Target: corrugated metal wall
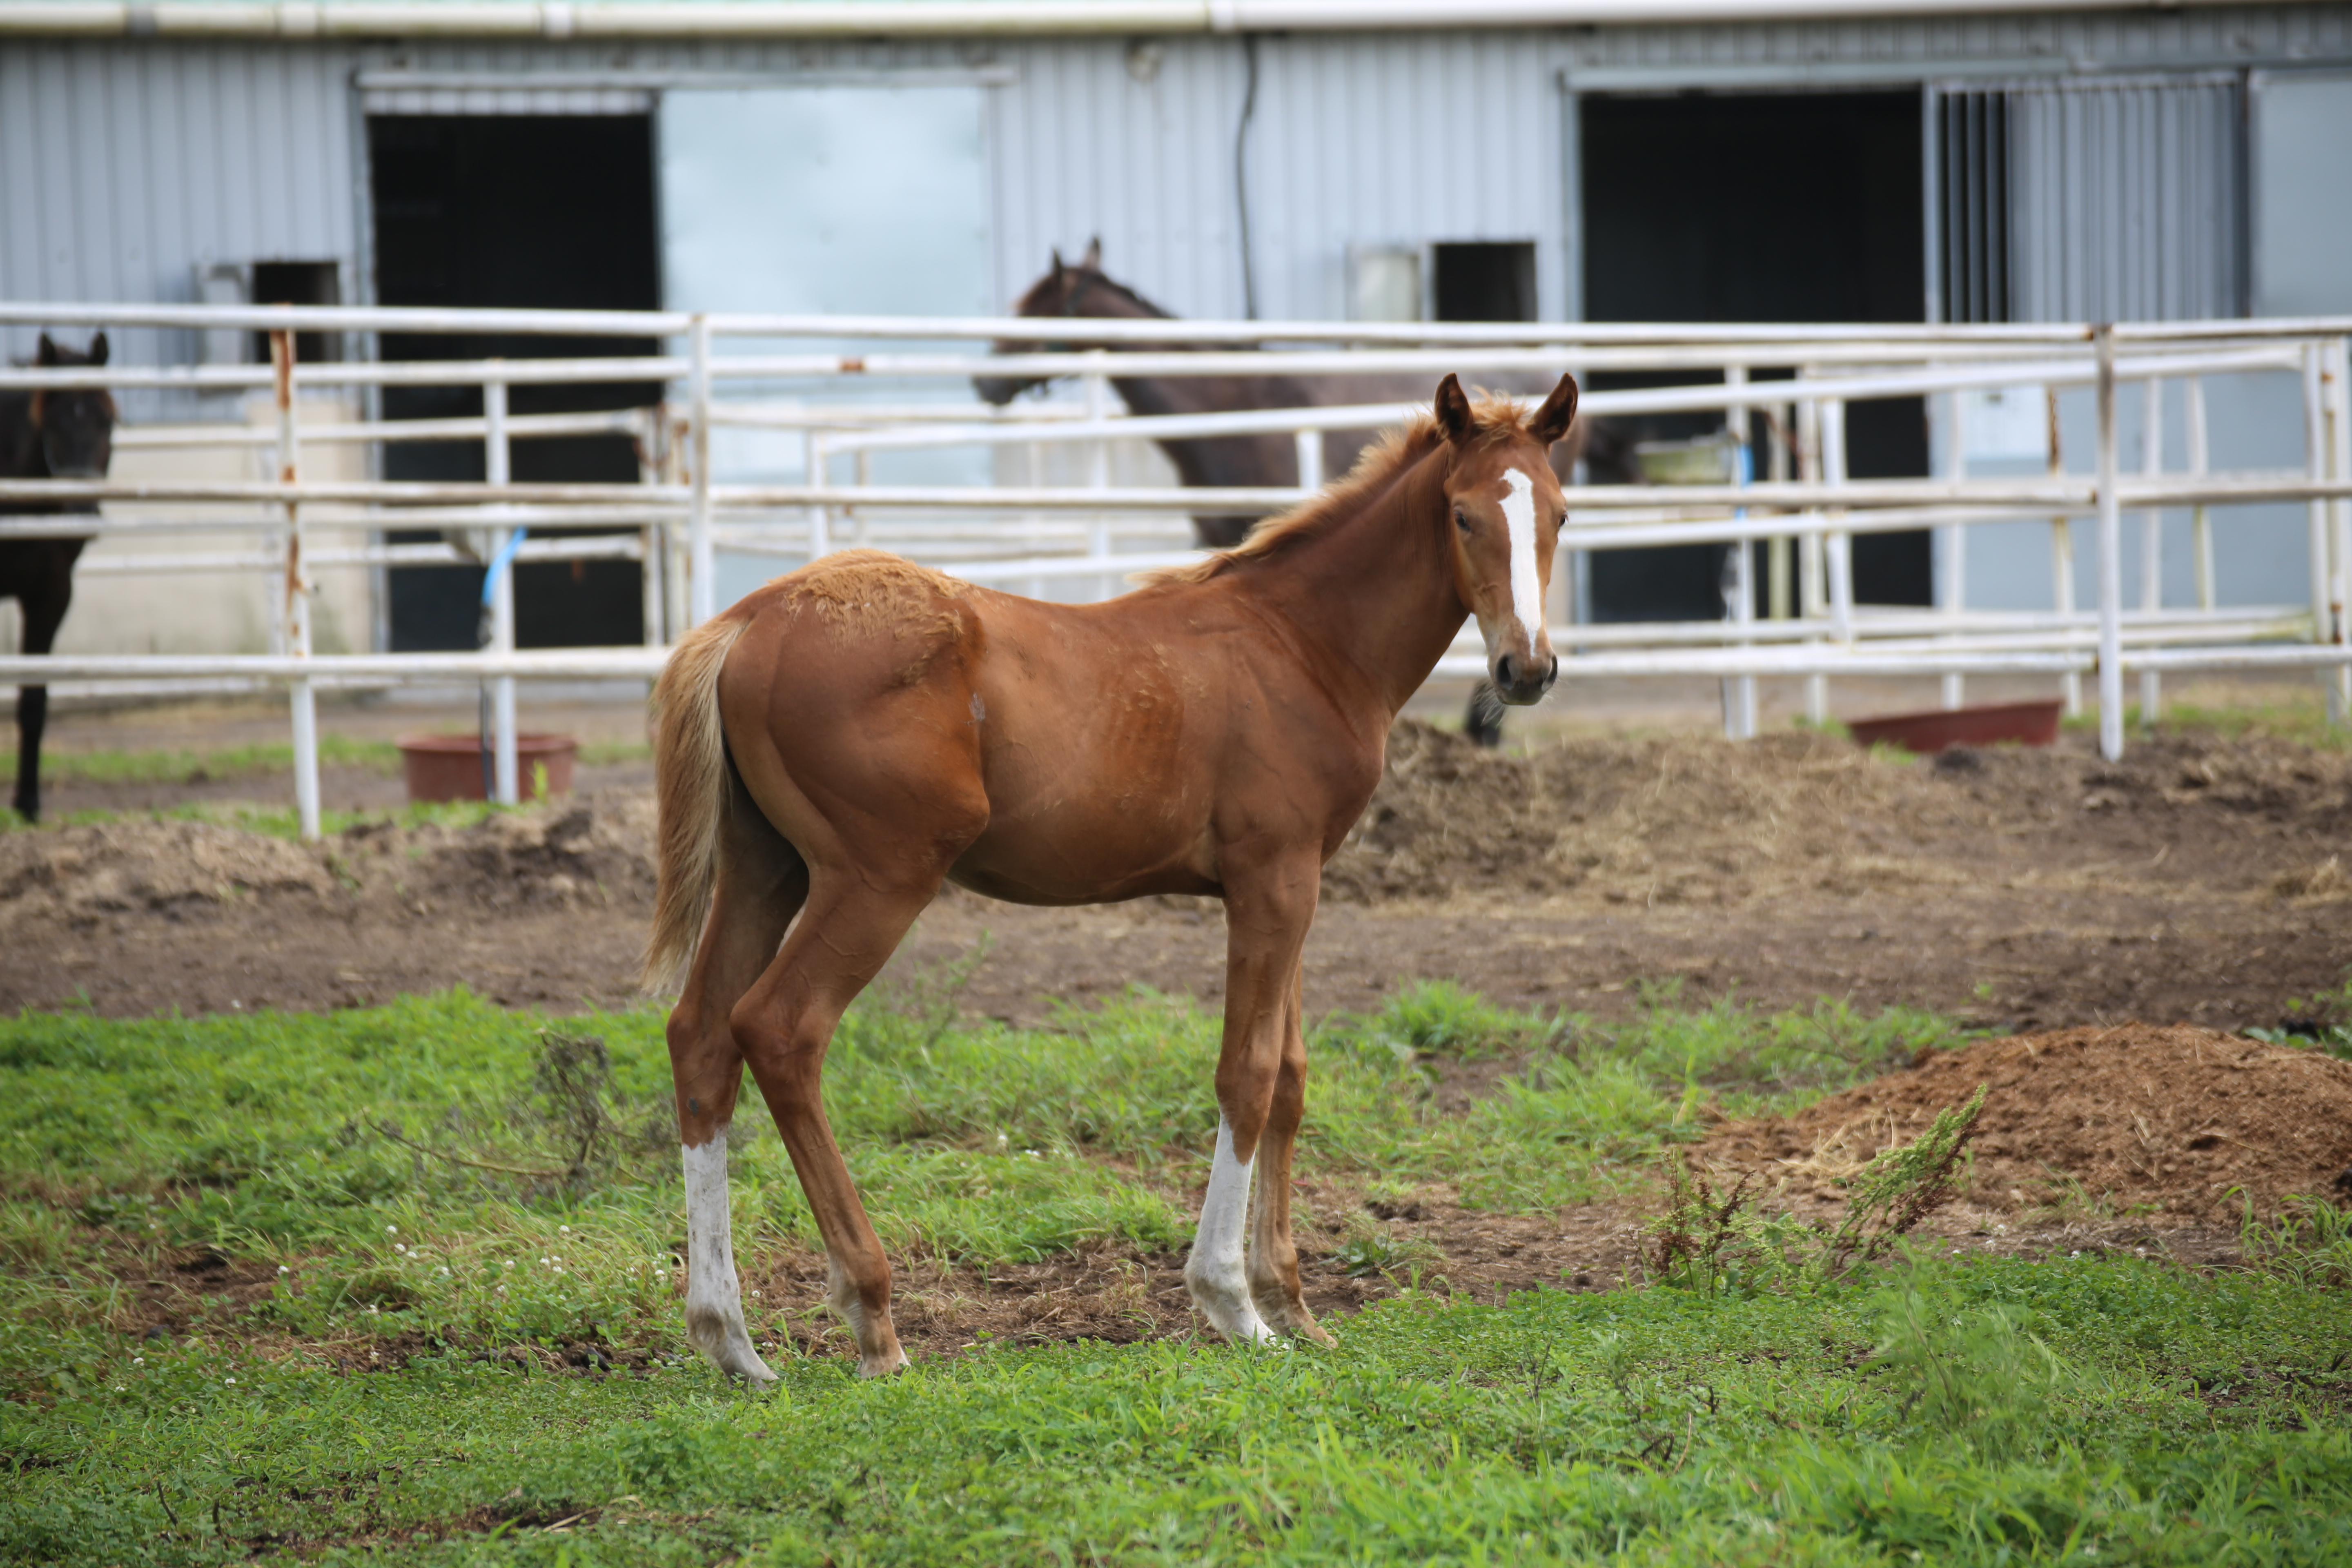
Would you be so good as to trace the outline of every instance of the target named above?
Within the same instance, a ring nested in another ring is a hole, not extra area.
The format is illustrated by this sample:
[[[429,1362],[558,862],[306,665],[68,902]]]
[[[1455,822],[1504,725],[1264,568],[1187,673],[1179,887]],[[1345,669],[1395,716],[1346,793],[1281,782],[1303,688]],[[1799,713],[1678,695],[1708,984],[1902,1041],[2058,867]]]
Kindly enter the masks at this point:
[[[2245,308],[2242,255],[2243,224],[2242,93],[2235,79],[2025,85],[2005,92],[2009,140],[2011,319],[2028,321],[2179,320],[2237,315]]]
[[[356,254],[357,205],[347,55],[336,50],[224,45],[61,43],[15,44],[0,49],[0,298],[58,300],[178,301],[192,299],[195,265],[270,258],[350,261]],[[127,331],[113,338],[118,361],[189,363],[197,356],[194,332]],[[33,331],[0,328],[0,344],[13,357],[31,353]]]
[[[351,78],[357,69],[808,73],[995,66],[1013,79],[991,93],[992,246],[997,297],[1008,300],[1044,268],[1049,249],[1103,237],[1109,268],[1179,314],[1239,315],[1243,305],[1233,157],[1244,89],[1243,44],[1232,37],[984,42],[358,45],[144,40],[8,43],[0,60],[0,296],[183,300],[198,263],[272,258],[344,260],[362,296],[361,167]],[[1258,301],[1267,316],[1342,314],[1346,246],[1452,239],[1535,239],[1543,311],[1570,310],[1574,242],[1562,73],[1573,91],[1979,79],[2352,58],[2352,3],[1953,20],[1265,37],[1249,156]],[[2192,210],[2164,217],[2154,247],[2194,250],[2147,279],[2103,262],[2082,276],[2116,278],[2123,314],[2222,308],[2239,286]],[[2131,166],[2159,181],[2184,168],[2219,190],[2209,133],[2226,93],[2219,88],[2121,132],[2161,152]],[[2127,89],[2046,101],[2070,167],[2090,172],[2092,121],[2138,112]],[[196,353],[192,334],[131,334],[125,357],[184,363]],[[2080,313],[2095,295],[2036,295],[2034,312]],[[31,335],[10,331],[0,347],[23,354]],[[2051,222],[2074,222],[2062,194]]]

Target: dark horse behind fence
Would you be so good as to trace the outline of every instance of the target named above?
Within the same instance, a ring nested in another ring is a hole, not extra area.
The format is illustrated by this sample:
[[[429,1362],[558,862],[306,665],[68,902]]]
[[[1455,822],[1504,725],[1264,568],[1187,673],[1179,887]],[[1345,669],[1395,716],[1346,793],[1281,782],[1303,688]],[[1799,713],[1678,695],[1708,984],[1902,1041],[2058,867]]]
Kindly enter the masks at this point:
[[[117,408],[107,391],[93,389],[0,389],[0,479],[92,479],[104,477],[110,463]],[[70,603],[73,567],[88,536],[0,539],[0,598],[16,597],[23,616],[22,653],[48,654]],[[12,805],[26,819],[37,819],[40,804],[38,768],[47,696],[46,686],[28,686],[19,689],[17,717],[20,744]],[[87,353],[61,348],[44,333],[34,363],[40,367],[100,366],[108,362],[109,345],[102,331],[93,337]],[[97,513],[96,505],[85,502],[0,501],[0,516]]]
[[[1406,374],[1134,376],[1112,374],[1111,384],[1133,415],[1160,416],[1417,402],[1426,395],[1423,378]],[[1297,447],[1288,432],[1157,440],[1186,487],[1287,487],[1300,482]],[[1017,302],[1021,317],[1169,320],[1171,314],[1103,272],[1098,238],[1075,264],[1054,254],[1051,268]],[[1631,443],[1607,425],[1581,418],[1549,454],[1549,467],[1567,484],[1580,458],[1602,482],[1636,482]],[[1326,432],[1322,472],[1333,478],[1349,473],[1377,431],[1370,427]],[[1257,520],[1250,515],[1199,514],[1192,519],[1197,541],[1204,549],[1239,545]],[[1465,728],[1485,745],[1499,742],[1500,707],[1484,683],[1472,700]],[[1479,378],[1491,392],[1540,395],[1552,390],[1552,380],[1539,374],[1503,372]],[[975,377],[975,389],[985,401],[1001,406],[1039,382],[1036,378]],[[1154,353],[1229,345],[1151,344]],[[999,353],[1025,353],[1042,345],[999,343]]]

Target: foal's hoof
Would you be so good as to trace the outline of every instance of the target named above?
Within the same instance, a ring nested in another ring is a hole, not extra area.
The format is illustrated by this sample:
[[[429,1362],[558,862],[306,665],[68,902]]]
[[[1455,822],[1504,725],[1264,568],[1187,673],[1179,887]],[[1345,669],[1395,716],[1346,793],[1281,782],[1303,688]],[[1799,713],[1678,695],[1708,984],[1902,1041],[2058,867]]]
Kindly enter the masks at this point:
[[[755,1390],[772,1387],[779,1381],[777,1375],[756,1352],[750,1351],[747,1345],[739,1353],[723,1358],[712,1358],[722,1373],[730,1377],[740,1380]]]
[[[1194,1306],[1225,1341],[1232,1343],[1278,1347],[1281,1340],[1262,1318],[1246,1289],[1218,1279],[1188,1278],[1186,1282]]]
[[[909,1362],[902,1348],[894,1344],[887,1352],[878,1354],[861,1354],[858,1368],[858,1374],[863,1379],[875,1379],[887,1376],[906,1369]]]
[[[688,1339],[723,1374],[741,1380],[756,1389],[773,1385],[779,1380],[751,1344],[747,1334],[740,1325],[705,1321],[700,1322],[689,1318]]]

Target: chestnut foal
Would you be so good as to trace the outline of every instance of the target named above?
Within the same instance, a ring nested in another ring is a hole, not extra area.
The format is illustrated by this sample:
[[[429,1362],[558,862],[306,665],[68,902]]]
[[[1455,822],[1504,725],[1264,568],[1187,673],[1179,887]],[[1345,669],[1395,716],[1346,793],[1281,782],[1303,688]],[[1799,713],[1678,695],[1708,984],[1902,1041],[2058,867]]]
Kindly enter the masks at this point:
[[[1185,1277],[1196,1307],[1230,1341],[1328,1340],[1303,1302],[1289,1211],[1292,1150],[1306,1103],[1300,962],[1324,865],[1373,793],[1392,720],[1473,614],[1504,700],[1534,703],[1558,674],[1542,606],[1565,503],[1546,453],[1571,426],[1578,388],[1567,376],[1530,417],[1503,401],[1473,405],[1449,374],[1427,416],[1368,451],[1349,478],[1233,549],[1100,605],[1045,604],[972,586],[876,551],[835,553],[766,585],[683,638],[656,689],[661,871],[646,976],[658,986],[690,963],[668,1027],[687,1182],[688,1336],[722,1370],[759,1383],[773,1379],[745,1330],[728,1221],[727,1131],[747,1062],[793,1159],[830,1259],[829,1300],[856,1332],[862,1374],[886,1374],[906,1363],[890,1316],[891,1272],[824,1115],[819,1076],[834,1027],[947,879],[1003,900],[1057,906],[1175,892],[1223,897],[1229,927],[1227,999],[1215,1089],[1222,1114],[1207,1194]]]

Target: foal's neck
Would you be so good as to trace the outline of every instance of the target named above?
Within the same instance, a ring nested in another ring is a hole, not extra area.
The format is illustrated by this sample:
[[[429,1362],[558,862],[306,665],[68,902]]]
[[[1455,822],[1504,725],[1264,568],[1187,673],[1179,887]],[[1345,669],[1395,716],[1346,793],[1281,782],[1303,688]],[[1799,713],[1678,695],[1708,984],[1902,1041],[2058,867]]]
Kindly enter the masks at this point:
[[[1468,616],[1454,584],[1450,541],[1444,524],[1447,450],[1440,446],[1359,510],[1251,571],[1245,590],[1276,606],[1332,665],[1336,695],[1366,707],[1365,718],[1385,729],[1425,680]]]

